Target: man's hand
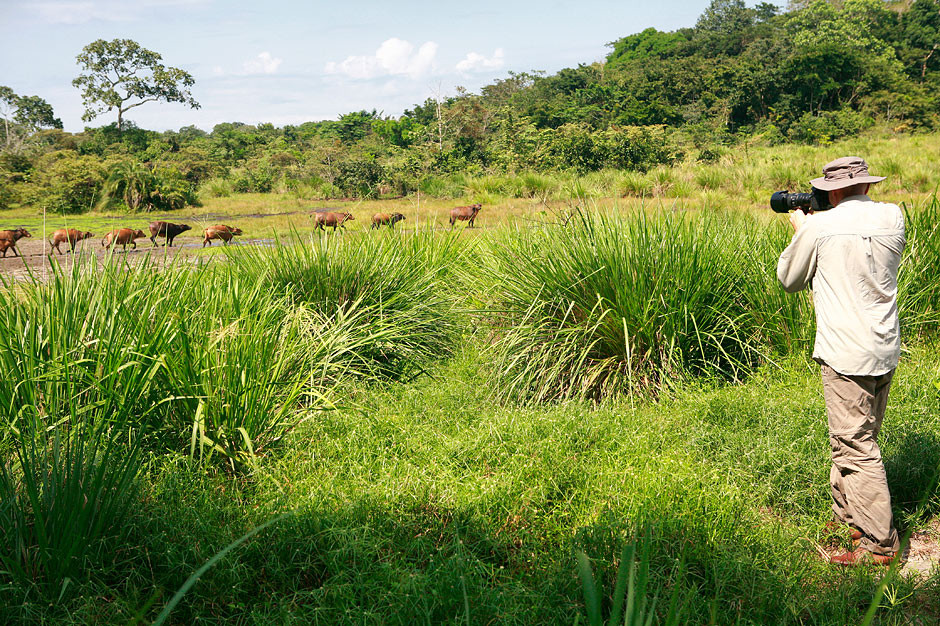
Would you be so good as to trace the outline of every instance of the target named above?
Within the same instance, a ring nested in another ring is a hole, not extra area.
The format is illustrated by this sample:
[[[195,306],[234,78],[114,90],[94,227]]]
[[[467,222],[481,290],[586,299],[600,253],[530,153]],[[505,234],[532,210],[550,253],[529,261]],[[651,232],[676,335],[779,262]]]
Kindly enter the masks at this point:
[[[798,231],[801,226],[805,223],[807,216],[801,209],[796,209],[790,213],[789,218],[790,223],[793,228],[794,232]]]

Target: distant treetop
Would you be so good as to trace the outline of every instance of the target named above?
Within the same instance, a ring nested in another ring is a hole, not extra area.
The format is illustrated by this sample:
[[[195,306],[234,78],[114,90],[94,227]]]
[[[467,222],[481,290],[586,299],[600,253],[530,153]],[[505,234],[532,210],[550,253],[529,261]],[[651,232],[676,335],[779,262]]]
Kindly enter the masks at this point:
[[[201,105],[192,97],[189,88],[196,82],[189,73],[181,69],[163,65],[160,54],[142,47],[135,41],[128,39],[116,39],[109,41],[99,39],[85,46],[76,59],[83,71],[71,84],[81,89],[85,112],[82,119],[87,122],[106,112],[117,110],[117,125],[119,131],[123,129],[123,115],[128,110],[148,102],[159,101],[184,103],[195,109]]]

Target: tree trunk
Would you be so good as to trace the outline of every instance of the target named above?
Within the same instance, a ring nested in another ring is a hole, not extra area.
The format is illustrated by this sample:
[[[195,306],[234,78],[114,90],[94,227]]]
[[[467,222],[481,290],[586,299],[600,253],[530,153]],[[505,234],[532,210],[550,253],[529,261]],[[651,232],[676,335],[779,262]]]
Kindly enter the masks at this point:
[[[924,79],[926,73],[927,65],[931,57],[938,47],[938,44],[934,44],[930,51],[923,60],[922,65],[922,69],[921,78]]]
[[[117,128],[119,133],[122,132],[122,121],[123,109],[119,108],[118,113],[117,124]]]
[[[440,99],[439,94],[436,100],[436,106],[438,122],[439,149],[439,153],[442,153],[443,148],[442,139],[442,119]]]

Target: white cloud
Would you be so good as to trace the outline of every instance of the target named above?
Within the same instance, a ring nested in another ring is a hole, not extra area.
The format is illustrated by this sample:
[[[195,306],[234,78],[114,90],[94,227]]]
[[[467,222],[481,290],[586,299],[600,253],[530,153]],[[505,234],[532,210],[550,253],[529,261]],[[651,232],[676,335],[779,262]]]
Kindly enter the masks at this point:
[[[464,59],[457,63],[455,69],[460,72],[465,73],[477,72],[497,69],[503,66],[504,58],[504,53],[502,48],[497,48],[494,52],[492,56],[488,58],[475,52],[468,53]]]
[[[260,53],[254,58],[243,63],[243,68],[246,73],[253,74],[271,74],[276,73],[278,68],[284,60],[273,57],[270,52],[265,51]]]
[[[135,21],[143,18],[143,14],[150,9],[158,9],[166,7],[177,8],[206,5],[212,0],[139,0],[135,2],[129,2],[125,0],[70,0],[44,1],[25,2],[20,5],[28,11],[35,11],[42,20],[50,23],[79,24],[94,21],[120,22]]]
[[[416,51],[414,45],[407,41],[396,38],[391,38],[382,43],[372,56],[350,56],[340,63],[330,62],[325,65],[325,72],[332,74],[342,74],[355,79],[366,79],[391,75],[419,78],[428,74],[435,68],[435,59],[438,49],[438,44],[432,41],[425,42]]]

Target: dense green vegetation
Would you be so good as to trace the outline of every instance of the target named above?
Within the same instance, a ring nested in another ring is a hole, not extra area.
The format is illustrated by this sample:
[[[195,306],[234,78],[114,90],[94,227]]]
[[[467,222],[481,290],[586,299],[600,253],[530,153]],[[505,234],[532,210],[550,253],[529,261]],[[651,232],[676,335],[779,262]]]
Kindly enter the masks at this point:
[[[175,208],[179,203],[160,198],[182,198],[186,202],[238,193],[289,193],[301,198],[398,196],[419,192],[429,196],[452,197],[473,191],[464,186],[441,182],[451,174],[474,176],[569,171],[579,175],[602,169],[643,171],[684,158],[708,163],[721,155],[721,146],[799,142],[824,144],[874,126],[897,133],[936,129],[940,120],[940,11],[937,0],[889,3],[880,0],[814,1],[793,4],[785,13],[767,2],[748,8],[742,0],[714,0],[694,26],[667,33],[649,29],[612,42],[607,60],[545,75],[539,71],[512,73],[475,93],[463,91],[440,101],[427,100],[394,119],[373,111],[350,112],[333,121],[314,121],[279,128],[269,124],[222,123],[208,132],[192,127],[160,133],[137,128],[127,121],[74,134],[56,130],[50,109],[44,116],[33,101],[9,93],[5,148],[0,164],[0,207],[28,206],[58,212],[81,212],[98,205],[143,210]],[[141,167],[154,171],[154,201],[129,202],[123,193],[104,193],[125,184],[113,180]],[[193,105],[187,74],[172,88],[147,87],[164,99],[181,99]],[[93,42],[99,56],[107,46],[125,51],[134,41]],[[121,92],[98,98],[115,107],[124,106]]]
[[[936,619],[937,579],[894,578],[883,599],[876,595],[877,571],[833,571],[813,551],[828,511],[826,421],[815,368],[807,359],[813,315],[803,299],[773,291],[765,262],[784,239],[781,225],[760,226],[748,215],[705,210],[698,214],[598,215],[524,232],[508,226],[470,238],[432,231],[331,234],[273,248],[232,249],[209,264],[129,267],[116,256],[103,265],[77,262],[44,281],[30,279],[0,291],[0,343],[3,471],[0,475],[0,611],[26,622],[112,623],[153,619],[190,574],[244,533],[284,512],[290,513],[208,570],[172,612],[170,623],[439,623],[571,623],[586,612],[575,554],[580,550],[591,559],[608,604],[623,542],[647,536],[648,600],[661,591],[655,614],[665,619],[672,594],[689,623],[857,624],[875,597],[881,624]],[[935,347],[940,249],[936,202],[909,209],[909,246],[903,272],[904,356],[882,437],[897,517],[903,532],[931,529],[937,512],[940,428]]]

